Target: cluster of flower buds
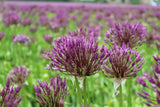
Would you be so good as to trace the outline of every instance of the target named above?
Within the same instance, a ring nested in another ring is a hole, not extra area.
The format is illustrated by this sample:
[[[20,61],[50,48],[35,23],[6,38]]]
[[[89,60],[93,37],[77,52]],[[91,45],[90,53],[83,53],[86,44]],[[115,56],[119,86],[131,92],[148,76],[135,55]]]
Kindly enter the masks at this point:
[[[146,88],[144,91],[142,88],[142,92],[137,94],[141,95],[140,96],[146,100],[144,103],[148,106],[160,107],[159,106],[155,104],[160,104],[160,79],[159,80],[160,76],[160,59],[157,55],[157,57],[154,56],[154,58],[156,62],[155,66],[154,64],[152,70],[147,73],[144,73],[143,76],[139,76],[137,79],[137,82],[141,84],[144,88]],[[151,90],[154,94],[149,93],[146,91],[148,91]]]
[[[63,73],[74,76],[89,76],[94,74],[100,71],[101,70],[101,66],[108,55],[108,49],[105,47],[103,45],[99,52],[98,42],[95,42],[93,38],[88,39],[90,40],[83,38],[85,37],[74,37],[68,36],[66,37],[62,37],[56,40],[55,41],[55,47],[54,45],[52,50],[51,48],[51,52],[47,52],[44,56],[46,59],[51,61],[48,69],[55,70],[57,70]]]
[[[27,67],[23,66],[18,67],[17,65],[15,68],[14,66],[14,70],[9,72],[11,80],[13,83],[22,85],[24,83],[26,83],[24,82],[28,79],[29,73],[30,75],[31,70],[27,70]]]
[[[13,40],[13,44],[17,43],[28,44],[31,42],[30,38],[29,37],[22,34],[20,35],[14,36]]]
[[[109,52],[109,56],[107,60],[105,61],[103,67],[102,65],[103,70],[102,70],[105,76],[111,78],[116,78],[120,79],[129,77],[133,77],[141,68],[144,62],[142,57],[141,56],[138,52],[136,52],[125,45],[119,46],[114,45],[114,46]]]
[[[64,107],[64,100],[68,93],[67,92],[67,87],[65,78],[64,81],[61,77],[60,79],[60,76],[57,76],[54,80],[53,76],[50,80],[50,81],[49,85],[47,82],[44,82],[46,81],[40,82],[38,80],[39,86],[37,85],[36,87],[34,84],[34,88],[37,98],[39,99],[37,100],[36,101],[43,106],[48,107]]]
[[[0,103],[0,107],[17,107],[20,102],[22,98],[23,97],[19,97],[19,95],[18,95],[21,89],[21,86],[19,86],[15,88],[14,89],[14,85],[10,86],[11,84],[11,80],[12,79],[8,78],[7,79],[6,87],[3,88],[2,92],[0,92],[0,95],[2,99],[1,99]]]
[[[146,28],[140,23],[129,23],[128,21],[126,22],[125,22],[121,24],[117,23],[119,22],[115,23],[115,24],[113,28],[109,28],[111,29],[106,33],[106,37],[105,42],[110,44],[111,45],[116,44],[122,46],[122,44],[129,45],[130,48],[136,47],[142,45],[142,44],[145,40],[146,34]]]

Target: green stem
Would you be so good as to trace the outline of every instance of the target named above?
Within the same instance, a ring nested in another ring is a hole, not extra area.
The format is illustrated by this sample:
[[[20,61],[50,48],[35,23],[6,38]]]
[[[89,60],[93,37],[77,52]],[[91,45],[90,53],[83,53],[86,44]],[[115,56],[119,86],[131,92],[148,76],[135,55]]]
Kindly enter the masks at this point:
[[[123,101],[122,90],[122,86],[121,84],[119,88],[120,92],[120,96],[119,103],[119,107],[123,107]]]
[[[131,83],[132,85],[132,80],[130,79],[129,78],[127,82],[127,86],[128,98],[127,97],[128,106],[126,107],[132,107],[132,103],[131,92],[131,85],[132,87]]]
[[[86,93],[87,95],[86,90],[86,77],[84,77],[83,85],[83,89],[84,93],[83,91],[84,95],[84,106],[86,106],[87,102],[87,100]]]
[[[80,89],[78,80],[76,76],[75,77],[75,82],[77,90],[78,96],[77,94],[79,101],[78,99],[80,106],[84,103],[82,103],[82,94]]]

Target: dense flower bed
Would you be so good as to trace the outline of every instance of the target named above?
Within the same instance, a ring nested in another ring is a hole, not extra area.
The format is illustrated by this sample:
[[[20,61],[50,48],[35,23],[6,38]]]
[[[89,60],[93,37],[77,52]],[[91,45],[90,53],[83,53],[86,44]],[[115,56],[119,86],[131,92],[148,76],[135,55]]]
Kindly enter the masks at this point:
[[[8,3],[0,4],[0,72],[0,97],[0,107],[40,107],[40,105],[46,107],[128,107],[157,106],[160,104],[160,85],[159,87],[160,79],[160,22],[160,7],[144,6],[112,6],[100,4],[94,5],[96,4],[54,3],[39,3],[41,4],[31,3],[27,4],[18,2],[13,4],[12,2]]]

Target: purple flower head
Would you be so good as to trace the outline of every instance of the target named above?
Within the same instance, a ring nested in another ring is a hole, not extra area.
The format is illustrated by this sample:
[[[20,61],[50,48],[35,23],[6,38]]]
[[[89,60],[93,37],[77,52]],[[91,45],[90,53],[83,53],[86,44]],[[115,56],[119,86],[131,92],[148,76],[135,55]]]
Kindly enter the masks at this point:
[[[57,25],[58,25],[62,27],[66,27],[68,24],[69,23],[68,18],[68,13],[66,9],[62,8],[63,9],[59,9],[56,11],[56,15],[54,19],[54,23]]]
[[[30,32],[35,33],[37,31],[37,27],[31,27],[30,30]]]
[[[31,41],[30,38],[22,34],[20,35],[15,36],[13,40],[13,44],[16,43],[20,43],[24,44],[27,43],[27,44]]]
[[[96,32],[94,28],[94,30],[90,28],[88,29],[88,33],[86,29],[87,28],[80,27],[80,29],[78,29],[75,31],[69,31],[69,36],[76,37],[83,37],[88,39],[90,38],[94,38],[96,41],[98,37],[99,36],[97,30]]]
[[[47,52],[44,56],[46,59],[50,61],[49,68],[52,70],[60,71],[60,72],[71,75],[76,76],[89,76],[94,74],[98,72],[101,68],[101,66],[108,55],[108,53],[107,55],[108,50],[106,47],[102,46],[101,50],[99,52],[98,43],[99,42],[95,42],[93,38],[87,39],[86,39],[83,37],[74,37],[69,36],[65,37],[62,37],[56,40],[55,41],[55,47],[54,45],[52,50],[51,48],[51,52]]]
[[[116,44],[122,46],[122,44],[129,45],[130,48],[132,48],[142,45],[142,43],[143,43],[146,36],[146,30],[144,26],[140,23],[129,23],[128,21],[121,24],[121,26],[118,22],[116,23],[115,23],[114,27],[109,30],[106,34],[106,37],[105,42],[110,44],[111,45]]]
[[[27,26],[31,25],[32,21],[32,19],[26,18],[22,21],[22,24],[23,26]]]
[[[49,34],[47,34],[44,36],[44,40],[48,43],[51,44],[53,41],[53,36]]]
[[[39,99],[37,100],[36,101],[43,106],[48,107],[63,107],[64,103],[64,101],[63,101],[66,97],[68,93],[67,92],[67,87],[65,78],[64,81],[61,77],[60,79],[60,76],[56,76],[58,77],[54,79],[53,76],[50,80],[50,83],[48,83],[44,81],[40,82],[38,80],[39,86],[37,85],[36,87],[34,84],[34,88],[37,98]]]
[[[2,15],[2,18],[3,22],[6,26],[15,25],[16,25],[20,23],[21,22],[21,18],[16,11],[12,11],[10,10],[6,12]]]
[[[74,21],[77,20],[77,15],[74,15],[69,18]]]
[[[160,36],[158,32],[154,31],[148,30],[146,38],[146,41],[149,43],[154,43],[154,42],[159,40],[160,42]]]
[[[9,72],[10,76],[12,82],[18,84],[22,84],[27,80],[29,75],[31,71],[32,70],[27,70],[27,67],[23,66],[18,67],[17,65],[16,67],[14,67],[13,71],[11,71]]]
[[[0,32],[0,41],[4,38],[5,34],[4,32]]]
[[[114,45],[114,46],[110,51],[109,53],[110,55],[106,61],[105,60],[103,67],[102,65],[103,70],[102,70],[105,76],[111,78],[116,78],[120,79],[124,78],[131,77],[135,76],[137,72],[141,69],[141,67],[143,64],[144,63],[143,59],[139,53],[134,51],[135,50],[132,50],[128,47],[126,45],[118,46]]]
[[[37,25],[39,25],[39,24],[44,26],[48,26],[49,24],[49,19],[45,16],[40,16],[38,20]]]
[[[141,93],[138,93],[142,98],[146,100],[144,103],[149,106],[157,107],[159,106],[156,106],[160,104],[160,78],[159,80],[160,76],[160,57],[156,56],[158,57],[153,56],[154,60],[155,59],[156,62],[157,63],[152,66],[153,68],[151,70],[150,69],[148,73],[144,73],[143,76],[138,77],[137,79],[138,83],[139,83],[144,87],[146,91],[144,91],[143,89]],[[147,90],[148,91],[150,90],[155,94],[148,93]]]
[[[19,102],[21,101],[22,97],[19,97],[19,93],[21,89],[21,86],[19,86],[15,88],[14,88],[13,84],[12,86],[10,86],[11,84],[11,80],[8,76],[7,80],[6,87],[5,86],[2,90],[2,92],[0,92],[0,95],[2,99],[0,102],[0,107],[17,107]]]
[[[100,13],[97,13],[96,16],[96,20],[100,21],[104,18],[104,14]]]

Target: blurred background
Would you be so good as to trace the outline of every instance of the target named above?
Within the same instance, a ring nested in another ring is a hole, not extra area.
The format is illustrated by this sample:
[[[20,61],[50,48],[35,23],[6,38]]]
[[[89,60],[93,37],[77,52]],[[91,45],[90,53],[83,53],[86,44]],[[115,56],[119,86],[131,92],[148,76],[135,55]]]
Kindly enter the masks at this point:
[[[60,2],[73,2],[88,3],[101,3],[112,4],[116,5],[121,4],[136,4],[147,5],[151,5],[155,6],[160,5],[160,0],[6,0],[9,1],[51,1],[55,2],[53,1]]]

